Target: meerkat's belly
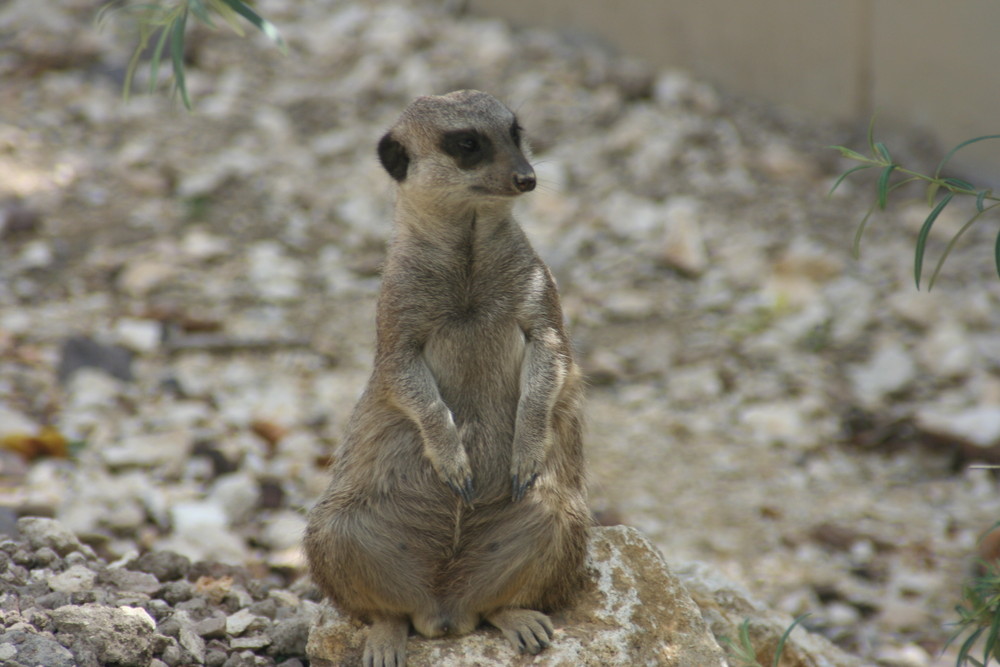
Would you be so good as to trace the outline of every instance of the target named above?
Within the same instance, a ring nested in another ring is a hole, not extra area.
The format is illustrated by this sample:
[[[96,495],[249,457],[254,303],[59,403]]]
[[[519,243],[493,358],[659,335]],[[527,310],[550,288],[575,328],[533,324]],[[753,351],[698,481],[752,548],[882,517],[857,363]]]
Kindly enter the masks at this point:
[[[475,419],[478,413],[494,413],[499,408],[508,407],[512,420],[520,393],[521,368],[525,352],[525,335],[514,319],[491,323],[470,321],[440,328],[431,336],[424,348],[424,358],[436,381],[442,397],[453,413],[457,422],[467,419]]]

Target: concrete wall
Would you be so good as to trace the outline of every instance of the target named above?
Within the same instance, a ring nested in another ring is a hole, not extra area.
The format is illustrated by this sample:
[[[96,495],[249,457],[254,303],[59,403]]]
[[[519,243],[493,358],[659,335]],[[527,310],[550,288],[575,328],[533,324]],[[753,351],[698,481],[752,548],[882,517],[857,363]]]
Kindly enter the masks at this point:
[[[726,90],[817,117],[853,122],[864,128],[875,109],[881,126],[900,124],[934,132],[945,149],[972,136],[1000,133],[1000,2],[992,0],[698,0],[471,0],[470,6],[475,13],[503,17],[515,23],[579,29],[599,35],[626,52],[660,66],[673,66],[686,69]],[[1000,142],[987,142],[965,156],[964,167],[1000,175]]]

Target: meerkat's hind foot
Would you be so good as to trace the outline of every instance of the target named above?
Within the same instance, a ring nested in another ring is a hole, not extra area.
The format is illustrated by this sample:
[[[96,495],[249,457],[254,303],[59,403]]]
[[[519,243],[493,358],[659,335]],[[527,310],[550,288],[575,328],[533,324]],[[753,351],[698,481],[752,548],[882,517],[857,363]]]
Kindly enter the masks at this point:
[[[406,647],[409,628],[409,620],[405,617],[383,617],[375,619],[371,627],[365,644],[362,663],[364,667],[405,667],[406,661]]]
[[[549,646],[554,635],[554,628],[548,616],[536,610],[509,608],[499,610],[485,617],[488,622],[498,628],[518,651],[537,654]]]

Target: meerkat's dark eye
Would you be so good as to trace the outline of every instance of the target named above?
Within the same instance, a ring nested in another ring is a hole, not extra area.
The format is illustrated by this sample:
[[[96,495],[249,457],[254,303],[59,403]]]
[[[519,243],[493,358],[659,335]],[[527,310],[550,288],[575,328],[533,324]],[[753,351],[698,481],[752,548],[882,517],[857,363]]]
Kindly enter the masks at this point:
[[[447,154],[454,158],[461,169],[470,169],[480,164],[491,161],[494,153],[492,141],[485,135],[475,130],[461,130],[444,133],[441,140],[441,149]]]
[[[467,153],[472,153],[479,150],[479,143],[475,137],[466,137],[461,139],[457,143],[458,147],[463,151]]]
[[[510,130],[510,134],[516,146],[521,147],[521,133],[523,129],[516,120],[512,124]]]

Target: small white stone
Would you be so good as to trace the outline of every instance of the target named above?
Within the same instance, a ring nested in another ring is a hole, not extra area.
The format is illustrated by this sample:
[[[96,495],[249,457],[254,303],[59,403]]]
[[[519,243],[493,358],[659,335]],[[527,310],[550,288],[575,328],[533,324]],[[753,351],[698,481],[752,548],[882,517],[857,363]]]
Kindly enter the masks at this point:
[[[84,366],[73,373],[68,383],[69,404],[76,409],[107,409],[108,406],[112,405],[123,389],[123,382],[97,369]]]
[[[245,521],[253,515],[259,499],[260,487],[257,481],[252,475],[240,471],[218,477],[208,496],[208,500],[213,506],[221,509],[228,523],[239,524]]]
[[[303,268],[300,262],[288,256],[280,244],[272,241],[261,241],[250,248],[247,255],[249,277],[254,286],[264,299],[278,301],[293,299],[299,296],[301,289],[301,276]]]
[[[960,439],[982,447],[991,447],[1000,442],[1000,405],[984,405],[954,412],[944,411],[934,406],[926,407],[917,411],[917,423],[924,430]]]
[[[52,590],[57,592],[72,593],[87,591],[92,589],[96,580],[96,573],[82,565],[74,565],[63,572],[59,574],[51,576],[48,581],[48,585]]]
[[[975,354],[963,327],[953,322],[946,321],[933,329],[921,342],[918,349],[921,362],[934,374],[942,377],[949,378],[961,376],[971,371],[975,360]]]
[[[666,201],[663,213],[665,222],[662,260],[670,266],[685,274],[693,276],[701,275],[708,266],[708,254],[701,227],[702,212],[700,203],[692,197],[677,197]]]
[[[15,645],[11,643],[0,644],[0,660],[11,660],[17,656],[18,651]]]
[[[119,275],[117,283],[119,288],[128,295],[135,297],[144,296],[154,288],[173,276],[176,272],[176,268],[164,261],[140,257],[129,262]]]
[[[20,257],[22,268],[29,269],[36,269],[48,267],[52,263],[54,256],[51,246],[46,241],[40,240],[34,240],[27,244],[22,251]]]
[[[22,435],[33,435],[37,433],[40,427],[37,423],[25,415],[1,403],[0,404],[0,439],[8,436],[17,434]]]
[[[119,343],[135,352],[146,353],[156,350],[160,343],[162,335],[162,328],[159,322],[152,320],[133,318],[122,318],[115,325],[115,334]]]
[[[183,238],[181,242],[181,250],[186,256],[199,260],[206,260],[224,255],[229,253],[230,241],[223,237],[211,234],[202,229],[196,228],[189,231]]]
[[[755,440],[762,443],[771,443],[778,442],[786,444],[797,443],[803,439],[805,431],[805,422],[799,408],[791,403],[778,402],[775,403],[752,405],[744,409],[742,413],[742,422],[749,427]]]
[[[881,346],[866,363],[853,366],[848,371],[854,395],[864,406],[875,406],[888,395],[903,389],[912,382],[916,374],[916,366],[911,356],[899,342],[891,342]]]
[[[147,467],[165,465],[178,470],[188,456],[193,444],[193,435],[187,429],[176,429],[159,433],[144,433],[123,437],[120,443],[103,449],[102,457],[109,466],[116,467],[134,466]]]
[[[247,609],[242,609],[227,617],[226,622],[226,633],[233,637],[241,635],[254,625],[261,626],[262,624],[260,617],[252,613]]]
[[[281,550],[293,547],[300,543],[305,532],[306,524],[305,517],[300,513],[290,510],[285,510],[276,513],[268,519],[264,526],[261,539],[270,549]]]

